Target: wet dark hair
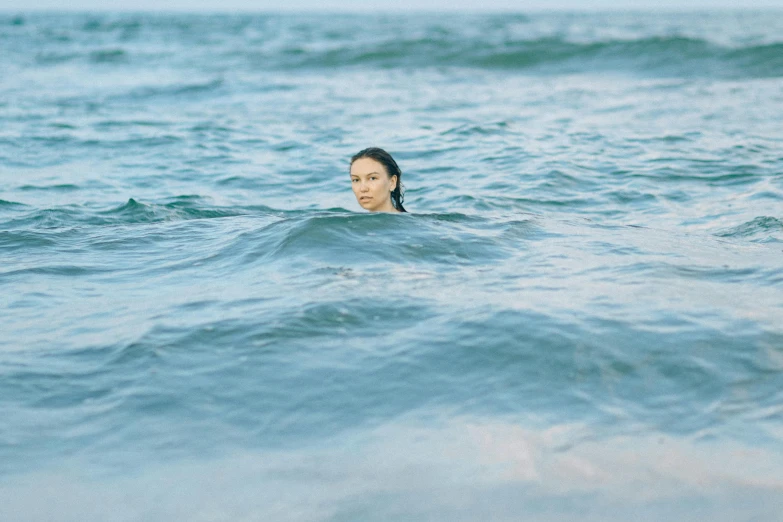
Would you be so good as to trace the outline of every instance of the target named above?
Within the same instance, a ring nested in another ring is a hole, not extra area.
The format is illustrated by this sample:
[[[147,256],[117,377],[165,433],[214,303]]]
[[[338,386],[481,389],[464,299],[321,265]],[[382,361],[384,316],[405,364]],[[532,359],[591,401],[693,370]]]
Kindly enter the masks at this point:
[[[362,150],[356,154],[351,159],[351,166],[357,159],[369,158],[381,163],[384,167],[389,177],[396,176],[397,180],[396,187],[391,193],[391,198],[394,208],[400,212],[408,212],[403,208],[404,193],[404,189],[401,178],[402,174],[401,170],[390,154],[381,148],[371,147]]]

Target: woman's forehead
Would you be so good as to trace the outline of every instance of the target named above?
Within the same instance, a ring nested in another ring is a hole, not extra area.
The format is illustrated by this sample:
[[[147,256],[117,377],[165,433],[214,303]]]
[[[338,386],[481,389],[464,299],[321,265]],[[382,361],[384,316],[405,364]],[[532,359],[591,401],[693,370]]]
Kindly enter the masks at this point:
[[[383,165],[379,162],[371,158],[360,158],[353,162],[350,169],[351,175],[355,175],[362,176],[374,173],[379,174],[387,174]]]

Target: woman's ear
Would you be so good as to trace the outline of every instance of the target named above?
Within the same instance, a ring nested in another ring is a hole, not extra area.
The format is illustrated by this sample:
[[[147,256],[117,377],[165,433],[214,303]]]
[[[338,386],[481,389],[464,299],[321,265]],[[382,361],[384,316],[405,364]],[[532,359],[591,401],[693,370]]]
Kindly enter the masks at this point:
[[[397,185],[398,178],[397,175],[395,175],[390,178],[391,184],[391,191],[393,191],[396,189]]]

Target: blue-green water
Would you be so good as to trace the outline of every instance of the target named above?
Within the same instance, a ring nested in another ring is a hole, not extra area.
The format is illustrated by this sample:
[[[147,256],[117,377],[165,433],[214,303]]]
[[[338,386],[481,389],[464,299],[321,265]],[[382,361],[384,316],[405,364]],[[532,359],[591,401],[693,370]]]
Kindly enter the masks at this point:
[[[120,15],[4,14],[0,20],[0,521],[192,521],[780,520],[783,503],[783,11],[762,13],[465,15]],[[365,214],[348,186],[348,158],[371,144],[391,150],[403,169],[408,215]]]

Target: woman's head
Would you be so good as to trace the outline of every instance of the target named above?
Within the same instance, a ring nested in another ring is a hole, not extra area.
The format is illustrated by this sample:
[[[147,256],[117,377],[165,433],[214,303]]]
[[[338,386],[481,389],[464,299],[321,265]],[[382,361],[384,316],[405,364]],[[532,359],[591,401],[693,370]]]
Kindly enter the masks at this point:
[[[404,199],[403,188],[401,181],[402,172],[390,154],[380,148],[370,147],[359,152],[351,158],[350,172],[352,188],[359,204],[364,208],[371,211],[406,212],[402,204]]]

